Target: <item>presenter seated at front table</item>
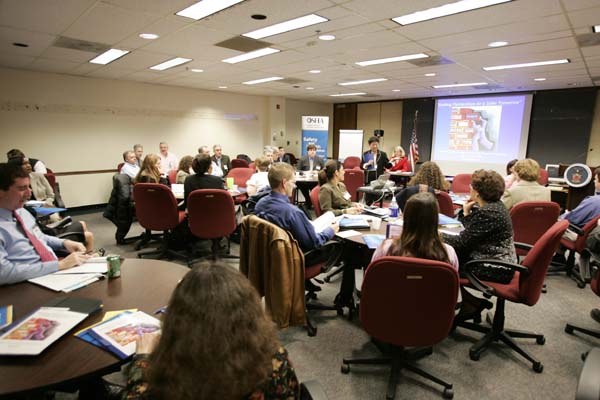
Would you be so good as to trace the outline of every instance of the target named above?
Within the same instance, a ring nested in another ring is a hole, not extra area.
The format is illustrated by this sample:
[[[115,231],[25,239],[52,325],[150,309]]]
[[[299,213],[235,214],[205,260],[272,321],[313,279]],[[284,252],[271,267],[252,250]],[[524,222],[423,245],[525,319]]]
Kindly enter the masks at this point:
[[[389,162],[385,167],[387,172],[411,172],[411,166],[409,161],[402,146],[395,146],[394,151],[392,158],[390,158]]]
[[[345,173],[342,163],[334,160],[331,160],[326,163],[325,167],[319,174],[319,182],[320,186],[319,197],[320,210],[324,213],[329,211],[333,212],[336,216],[344,214],[360,214],[363,208],[360,204],[351,202],[351,196],[343,182]]]
[[[10,284],[45,275],[61,270],[80,265],[91,256],[84,254],[85,250],[83,244],[68,240],[59,239],[42,233],[31,214],[23,208],[24,203],[28,200],[31,194],[28,174],[18,165],[1,163],[0,168],[0,285]],[[52,249],[66,251],[71,254],[59,261]]]
[[[385,152],[379,150],[379,138],[373,136],[369,138],[368,142],[370,149],[369,151],[363,153],[361,164],[363,170],[365,170],[365,178],[367,184],[377,178],[384,173],[384,168],[389,162],[387,155]]]
[[[312,143],[307,146],[307,155],[300,158],[298,162],[297,167],[298,171],[319,171],[323,169],[325,165],[324,160],[320,157],[316,155],[317,147]],[[305,200],[305,205],[307,208],[311,208],[310,191],[306,186],[301,186],[301,191]]]

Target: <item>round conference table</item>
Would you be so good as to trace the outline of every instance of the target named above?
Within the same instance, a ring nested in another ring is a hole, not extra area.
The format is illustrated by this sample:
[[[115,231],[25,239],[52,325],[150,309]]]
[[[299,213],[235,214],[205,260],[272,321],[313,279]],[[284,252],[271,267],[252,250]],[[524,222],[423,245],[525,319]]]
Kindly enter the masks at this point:
[[[151,315],[159,308],[167,304],[176,285],[190,269],[184,266],[164,261],[154,260],[127,259],[122,262],[120,279],[104,279],[70,293],[55,292],[28,282],[21,283],[0,288],[0,305],[13,304],[13,321],[18,321],[52,299],[60,296],[94,298],[103,301],[103,309],[89,316],[76,327],[47,348],[43,353],[37,356],[0,356],[0,397],[7,397],[20,393],[53,388],[61,384],[73,384],[118,370],[124,362],[108,352],[73,336],[75,332],[100,321],[106,311],[136,308]]]

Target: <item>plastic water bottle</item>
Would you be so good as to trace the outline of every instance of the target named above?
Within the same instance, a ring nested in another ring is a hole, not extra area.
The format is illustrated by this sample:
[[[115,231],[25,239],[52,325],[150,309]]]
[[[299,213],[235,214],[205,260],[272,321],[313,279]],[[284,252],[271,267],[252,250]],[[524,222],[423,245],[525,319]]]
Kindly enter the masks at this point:
[[[399,215],[399,207],[397,203],[396,199],[394,195],[392,195],[392,200],[389,207],[390,213],[390,217],[393,218],[397,218]]]

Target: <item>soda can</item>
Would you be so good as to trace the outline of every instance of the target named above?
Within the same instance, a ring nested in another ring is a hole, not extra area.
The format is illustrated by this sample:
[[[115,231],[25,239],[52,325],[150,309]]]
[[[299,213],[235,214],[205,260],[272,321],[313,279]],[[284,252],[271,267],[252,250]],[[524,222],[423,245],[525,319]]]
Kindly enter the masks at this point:
[[[116,278],[121,276],[121,265],[120,256],[118,255],[109,255],[111,256],[107,256],[107,260],[108,272],[107,274],[108,278]]]

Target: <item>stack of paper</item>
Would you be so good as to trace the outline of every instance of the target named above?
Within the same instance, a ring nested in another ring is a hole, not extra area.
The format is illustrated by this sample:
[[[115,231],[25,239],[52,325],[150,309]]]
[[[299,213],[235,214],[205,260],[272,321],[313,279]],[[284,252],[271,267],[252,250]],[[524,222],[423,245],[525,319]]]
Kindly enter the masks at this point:
[[[327,227],[331,227],[331,226],[336,220],[336,218],[332,211],[328,211],[316,219],[312,221],[311,222],[317,233],[324,231]]]
[[[55,273],[27,280],[30,282],[47,288],[56,291],[70,292],[88,285],[103,278],[107,271],[107,266],[106,257],[95,257],[89,259],[82,265],[68,269],[55,272]]]

